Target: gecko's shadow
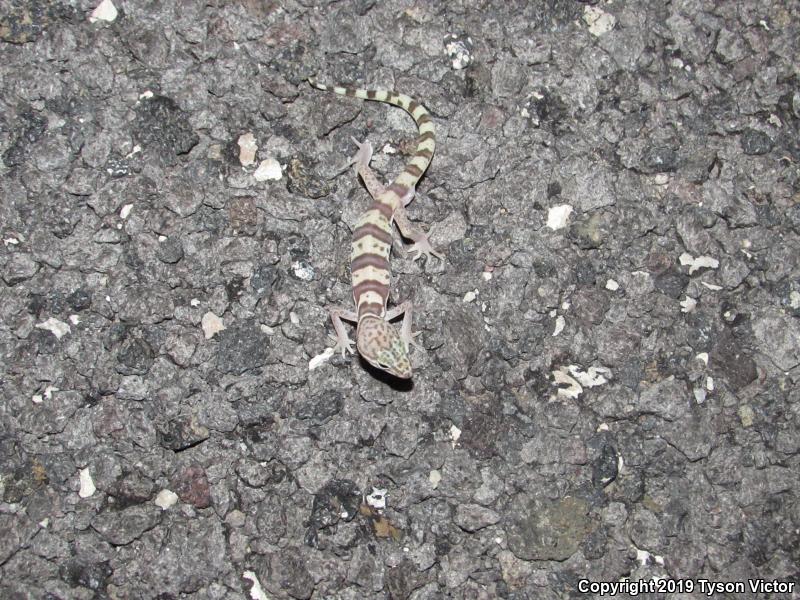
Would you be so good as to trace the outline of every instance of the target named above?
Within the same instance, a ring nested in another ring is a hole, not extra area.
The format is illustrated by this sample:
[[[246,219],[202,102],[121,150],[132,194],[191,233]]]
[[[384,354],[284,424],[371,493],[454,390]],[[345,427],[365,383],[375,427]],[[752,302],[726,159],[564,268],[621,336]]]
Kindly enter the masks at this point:
[[[362,367],[373,377],[382,383],[390,387],[394,390],[401,392],[410,392],[414,387],[413,379],[402,379],[394,376],[382,370],[375,367],[359,355],[359,361]]]

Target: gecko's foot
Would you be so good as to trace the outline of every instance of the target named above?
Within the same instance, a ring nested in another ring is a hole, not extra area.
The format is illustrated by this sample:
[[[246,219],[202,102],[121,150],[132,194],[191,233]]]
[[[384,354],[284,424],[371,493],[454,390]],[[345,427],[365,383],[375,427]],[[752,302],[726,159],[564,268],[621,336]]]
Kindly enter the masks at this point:
[[[412,255],[412,261],[416,261],[423,256],[429,261],[432,256],[443,262],[444,260],[444,255],[434,250],[429,241],[427,235],[414,243],[407,249]]]
[[[409,334],[405,333],[401,333],[401,339],[405,344],[406,348],[406,352],[408,352],[410,346],[412,346],[418,350],[423,350],[423,347],[414,339],[418,336],[421,335],[422,331],[418,331]]]
[[[356,139],[351,137],[351,141],[358,146],[358,151],[351,160],[350,164],[355,166],[357,173],[360,167],[368,167],[373,154],[373,149],[370,142],[367,140],[361,143]]]
[[[357,174],[360,168],[368,167],[373,153],[373,149],[370,142],[366,139],[363,143],[359,143],[355,138],[351,138],[352,140],[359,148],[355,155],[351,158],[344,165],[337,169],[336,174],[340,174],[352,166]]]
[[[346,336],[342,338],[330,335],[331,340],[335,341],[335,345],[333,347],[334,354],[340,350],[343,358],[345,357],[347,352],[354,355],[354,351],[352,347],[355,343],[353,340]]]

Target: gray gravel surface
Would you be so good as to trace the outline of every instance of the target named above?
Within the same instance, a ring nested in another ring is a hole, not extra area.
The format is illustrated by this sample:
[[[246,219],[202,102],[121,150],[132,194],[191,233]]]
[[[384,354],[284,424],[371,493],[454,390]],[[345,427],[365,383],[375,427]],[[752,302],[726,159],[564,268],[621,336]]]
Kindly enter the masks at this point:
[[[115,20],[90,20],[96,1],[1,1],[0,9],[0,598],[304,599],[571,598],[599,596],[599,582],[660,582],[671,598],[698,598],[725,582],[746,587],[717,595],[730,598],[800,598],[800,525],[800,10],[797,1],[374,1],[116,2]],[[409,214],[427,225],[446,262],[413,263],[398,245],[393,261],[393,299],[414,301],[422,350],[413,351],[414,383],[400,385],[354,357],[328,356],[328,306],[349,306],[348,238],[368,193],[343,165],[355,149],[350,136],[374,143],[373,168],[387,181],[400,171],[416,137],[412,120],[398,108],[325,94],[304,82],[311,74],[326,82],[393,88],[415,96],[432,112],[440,144]],[[772,589],[750,587],[755,579],[783,582]],[[627,587],[628,597],[667,598]]]

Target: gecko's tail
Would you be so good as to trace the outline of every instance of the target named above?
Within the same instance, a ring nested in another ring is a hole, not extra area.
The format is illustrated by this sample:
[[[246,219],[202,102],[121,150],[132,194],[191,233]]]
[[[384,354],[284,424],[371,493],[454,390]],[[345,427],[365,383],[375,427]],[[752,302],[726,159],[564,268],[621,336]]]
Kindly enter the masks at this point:
[[[324,91],[328,91],[329,90],[328,86],[325,85],[319,82],[315,77],[311,76],[310,75],[307,79],[307,80],[309,84],[316,88]]]
[[[415,153],[403,172],[398,177],[394,182],[408,188],[413,188],[430,163],[435,149],[435,139],[434,126],[429,113],[422,105],[411,97],[394,91],[365,89],[340,86],[328,86],[319,82],[315,77],[308,77],[308,83],[320,90],[333,92],[340,95],[387,103],[400,107],[404,110],[414,119],[419,131],[419,136]]]

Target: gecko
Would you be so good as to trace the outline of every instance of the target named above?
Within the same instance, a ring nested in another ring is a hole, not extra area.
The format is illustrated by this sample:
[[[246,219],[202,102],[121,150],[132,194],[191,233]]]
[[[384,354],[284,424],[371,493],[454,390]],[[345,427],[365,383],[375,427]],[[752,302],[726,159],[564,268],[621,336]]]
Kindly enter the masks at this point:
[[[429,112],[417,101],[405,94],[378,89],[370,90],[321,84],[313,78],[308,78],[309,83],[319,89],[350,97],[387,103],[404,109],[415,120],[419,133],[415,153],[404,169],[390,185],[384,187],[369,165],[374,150],[368,140],[360,143],[352,138],[358,150],[345,167],[353,166],[356,175],[361,177],[372,199],[370,206],[360,215],[352,234],[350,265],[355,311],[336,308],[329,309],[336,336],[335,351],[354,353],[352,346],[355,342],[360,355],[373,366],[401,379],[409,379],[412,375],[409,346],[419,347],[414,339],[420,332],[412,333],[412,302],[408,299],[392,309],[387,309],[391,274],[389,259],[393,236],[392,223],[397,225],[403,237],[413,242],[409,249],[414,259],[435,257],[443,262],[444,256],[433,249],[425,232],[409,220],[405,208],[414,197],[416,185],[430,163],[436,146],[434,127]],[[356,341],[350,340],[342,320],[356,323]],[[399,331],[389,322],[402,315],[403,319]]]

